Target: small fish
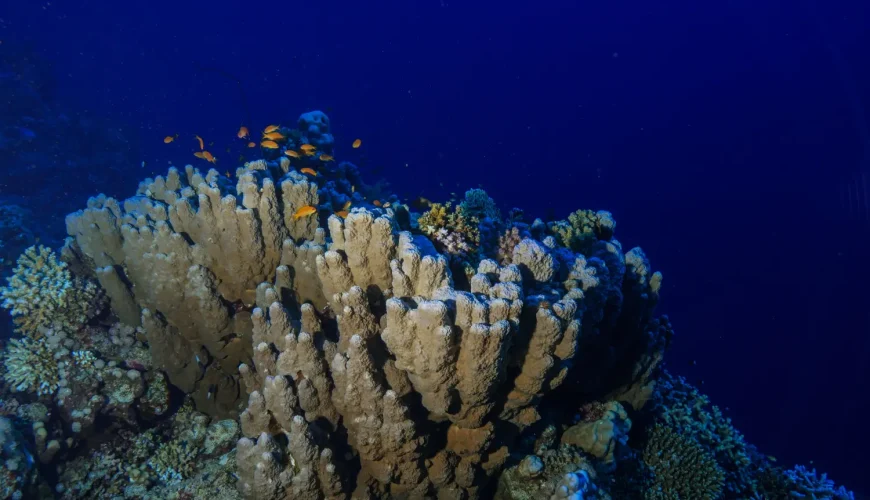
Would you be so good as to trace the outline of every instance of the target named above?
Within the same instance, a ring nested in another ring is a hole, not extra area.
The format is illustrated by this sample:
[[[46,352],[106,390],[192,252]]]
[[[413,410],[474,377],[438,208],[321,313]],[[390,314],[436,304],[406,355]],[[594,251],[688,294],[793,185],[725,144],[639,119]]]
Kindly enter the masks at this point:
[[[300,172],[314,176],[316,176],[318,175],[316,171],[311,168],[305,167],[300,170]]]
[[[166,136],[163,141],[166,144],[168,144],[174,141],[178,136],[178,134],[174,135],[176,136]]]
[[[382,205],[382,203],[377,199],[376,199],[371,203],[377,207],[381,207]]]
[[[202,152],[195,152],[194,155],[195,156],[198,158],[203,159],[205,159],[204,153]]]
[[[270,125],[265,128],[263,133],[266,134],[273,132],[279,129],[281,127],[278,125]]]
[[[209,152],[208,151],[204,151],[202,152],[204,159],[214,164],[215,163],[217,163],[217,159]]]
[[[299,159],[301,157],[300,156],[296,151],[292,150],[287,150],[283,153],[286,155],[293,158]]]
[[[312,150],[305,150],[302,152],[306,155],[304,156],[310,157],[314,156],[316,153],[316,151]]]
[[[319,158],[320,160],[325,162],[334,161],[334,157],[330,155],[325,154],[321,154]]]
[[[352,144],[352,146],[355,150],[356,149],[360,147],[362,143],[361,139],[357,138],[359,139],[354,140]]]
[[[249,131],[246,126],[241,126],[236,136],[240,139],[244,139],[249,137]]]
[[[247,145],[248,148],[252,148],[256,146],[257,145],[253,142],[249,142]]]
[[[301,218],[309,216],[317,212],[317,208],[311,205],[307,205],[300,208],[295,212],[293,216],[294,220],[297,220]]]
[[[228,178],[231,178],[231,175],[229,171],[228,170],[225,172],[225,176]]]
[[[245,162],[246,158],[245,159],[244,155],[240,154],[238,160],[238,162],[243,163]]]
[[[301,145],[299,149],[300,149],[307,152],[308,151],[312,151],[316,150],[316,147],[310,144],[305,144]]]
[[[202,138],[200,136],[196,135],[195,136],[196,140],[199,142],[200,150],[204,150],[204,142]]]
[[[279,132],[275,131],[277,132],[273,132],[262,135],[264,139],[274,140],[278,140],[285,139],[285,136]]]
[[[269,149],[276,149],[280,146],[277,143],[271,140],[265,140],[260,143],[261,147]]]
[[[387,202],[383,204],[383,208],[389,208],[391,205],[391,203],[389,202]]]
[[[777,460],[774,456],[770,455],[768,455],[767,458],[772,462],[776,462]]]
[[[351,188],[351,192],[354,193],[355,191],[355,185],[352,185]]]
[[[349,200],[343,205],[342,209],[343,211],[347,211],[351,206],[353,201]]]
[[[343,210],[335,212],[335,216],[336,215],[342,218],[346,218],[347,217],[349,212],[346,210]]]

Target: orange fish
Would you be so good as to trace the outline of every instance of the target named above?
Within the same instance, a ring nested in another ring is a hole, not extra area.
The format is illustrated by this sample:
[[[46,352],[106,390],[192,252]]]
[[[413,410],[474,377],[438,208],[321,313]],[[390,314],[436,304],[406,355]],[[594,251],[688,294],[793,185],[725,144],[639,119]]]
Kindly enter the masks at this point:
[[[178,134],[174,135],[176,136],[166,136],[163,141],[166,144],[168,144],[174,141],[178,136]]]
[[[227,178],[231,178],[230,172],[227,170],[225,173],[225,175]]]
[[[346,210],[343,210],[335,212],[335,215],[337,215],[341,217],[342,218],[346,218],[349,212]]]
[[[200,150],[203,150],[204,148],[204,142],[203,140],[200,136],[196,135],[195,136],[195,137],[198,141],[200,146]]]
[[[321,154],[319,158],[322,161],[326,162],[330,161],[334,161],[334,157],[330,155],[325,154]]]
[[[276,131],[281,127],[278,125],[270,125],[268,126],[267,126],[263,133],[266,134]]]
[[[349,199],[343,206],[341,210],[346,211],[351,207],[352,203]]]
[[[308,157],[314,156],[317,153],[313,150],[306,150],[302,152]]]
[[[316,176],[318,175],[316,171],[311,168],[306,167],[301,169],[300,172],[314,176]]]
[[[252,148],[256,146],[257,145],[253,142],[249,142],[247,146],[247,147]]]
[[[244,139],[249,137],[249,133],[248,129],[244,126],[241,126],[237,134],[237,138]]]
[[[316,147],[310,144],[304,144],[300,146],[300,149],[307,152],[308,151],[312,151],[316,150]]]
[[[277,143],[271,140],[263,140],[260,145],[264,148],[271,149],[276,149],[279,147]]]
[[[203,151],[202,153],[204,158],[205,159],[213,164],[217,162],[217,160],[211,153],[207,151]]]
[[[280,132],[270,132],[267,134],[263,134],[263,139],[268,139],[273,141],[277,140],[284,139],[284,135]]]
[[[317,212],[317,208],[311,205],[307,205],[300,208],[295,212],[293,216],[294,220],[297,220],[301,218],[309,216]]]
[[[284,154],[290,157],[299,159],[301,157],[300,156],[296,151],[290,150],[286,150]]]
[[[357,139],[353,141],[352,146],[355,149],[360,147],[362,143],[361,139]]]
[[[377,207],[381,207],[382,205],[382,204],[379,200],[375,199],[373,202],[373,206],[374,205]]]
[[[204,153],[202,152],[195,152],[194,155],[195,156],[198,158],[203,159],[205,159]]]
[[[285,136],[279,132],[275,132],[267,133],[263,135],[264,140],[265,139],[274,140],[278,140],[286,138],[285,137]]]

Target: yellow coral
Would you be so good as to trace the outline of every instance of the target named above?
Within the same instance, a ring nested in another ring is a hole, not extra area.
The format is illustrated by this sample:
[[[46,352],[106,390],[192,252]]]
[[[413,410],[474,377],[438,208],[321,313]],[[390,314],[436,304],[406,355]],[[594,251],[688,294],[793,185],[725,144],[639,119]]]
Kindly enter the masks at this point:
[[[13,275],[7,279],[8,285],[0,290],[3,307],[10,310],[18,329],[25,335],[36,338],[42,336],[41,329],[54,328],[76,331],[98,312],[104,301],[102,294],[94,283],[72,276],[65,263],[58,260],[56,255],[50,248],[43,246],[31,246],[19,258]]]
[[[586,251],[590,245],[599,239],[609,240],[612,236],[616,225],[611,214],[605,211],[578,210],[568,215],[568,220],[562,220],[549,223],[549,229],[557,238],[562,245],[575,251]]]
[[[432,235],[442,228],[446,227],[448,222],[448,211],[450,207],[450,203],[445,204],[434,203],[430,206],[430,210],[422,215],[418,220],[419,227],[422,232],[427,235]]]

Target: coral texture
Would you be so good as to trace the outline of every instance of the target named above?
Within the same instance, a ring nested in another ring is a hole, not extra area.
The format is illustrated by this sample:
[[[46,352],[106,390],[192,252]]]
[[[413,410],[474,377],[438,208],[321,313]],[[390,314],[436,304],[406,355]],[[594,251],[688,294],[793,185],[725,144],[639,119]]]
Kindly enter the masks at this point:
[[[67,268],[67,264],[58,260],[56,254],[46,246],[29,247],[19,258],[13,275],[7,279],[8,285],[0,290],[3,308],[9,309],[19,330],[24,334],[35,338],[42,334],[41,329],[56,328],[72,331],[76,331],[101,310],[104,304],[102,294],[95,284],[82,278],[74,277]]]
[[[724,474],[713,456],[692,438],[680,434],[667,426],[659,424],[653,427],[643,452],[643,461],[652,471],[651,480],[645,489],[644,498],[651,500],[675,500],[682,499],[715,500],[720,498],[723,490]]]

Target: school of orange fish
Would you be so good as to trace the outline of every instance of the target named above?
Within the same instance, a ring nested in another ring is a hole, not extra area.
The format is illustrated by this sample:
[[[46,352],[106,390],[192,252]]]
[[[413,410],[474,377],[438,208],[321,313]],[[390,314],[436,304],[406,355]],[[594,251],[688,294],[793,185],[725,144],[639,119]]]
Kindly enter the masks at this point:
[[[280,131],[280,125],[270,125],[264,129],[261,139],[260,146],[266,149],[279,149],[280,146],[278,142],[287,138]],[[297,151],[288,149],[283,153],[290,158],[299,159],[303,156],[310,157],[316,156],[320,161],[327,162],[334,161],[334,156],[323,153],[317,154],[317,148],[310,144],[302,144]],[[194,135],[200,150],[193,153],[195,157],[216,164],[218,160],[213,154],[205,149],[205,142],[199,135]],[[317,207],[310,205],[299,208],[293,215],[295,220],[313,215],[318,211]],[[252,148],[256,146],[255,142],[250,141],[250,133],[248,128],[241,125],[236,135],[239,139],[248,140],[247,147]],[[345,219],[352,204],[351,201],[347,201],[341,210],[334,212],[339,216]],[[300,169],[301,173],[315,177],[319,175],[316,171],[308,166]],[[178,134],[166,136],[163,140],[164,144],[169,144],[178,139]],[[362,145],[362,139],[355,139],[352,143],[352,148],[357,149]],[[378,207],[389,207],[390,203],[382,203],[378,200],[374,200],[373,204]],[[231,175],[227,169],[224,175],[230,179]],[[353,185],[351,192],[356,191]],[[214,145],[210,142],[209,146]]]

